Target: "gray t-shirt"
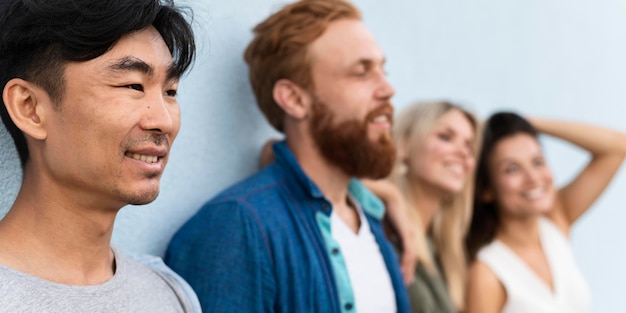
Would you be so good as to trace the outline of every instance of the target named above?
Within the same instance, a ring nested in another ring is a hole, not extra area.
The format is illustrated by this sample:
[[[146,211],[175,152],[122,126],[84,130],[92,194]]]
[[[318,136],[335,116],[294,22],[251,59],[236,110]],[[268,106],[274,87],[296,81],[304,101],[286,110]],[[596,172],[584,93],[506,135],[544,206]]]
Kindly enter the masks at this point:
[[[124,313],[147,312],[177,312],[198,312],[197,299],[186,283],[162,263],[159,258],[153,257],[136,260],[125,255],[118,250],[113,249],[115,255],[116,269],[115,273],[111,279],[99,285],[89,286],[73,286],[55,283],[23,273],[0,264],[0,312],[41,313],[70,313],[74,312],[105,313],[119,312]]]

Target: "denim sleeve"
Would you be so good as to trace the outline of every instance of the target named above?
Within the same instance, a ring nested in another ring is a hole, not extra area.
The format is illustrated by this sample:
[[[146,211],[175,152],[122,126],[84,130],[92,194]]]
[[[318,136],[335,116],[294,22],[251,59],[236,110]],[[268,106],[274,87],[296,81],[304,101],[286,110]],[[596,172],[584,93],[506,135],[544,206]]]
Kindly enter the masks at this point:
[[[223,203],[210,203],[206,205],[178,231],[170,243],[165,256],[166,263],[189,283],[195,291],[201,303],[203,312],[274,312],[274,305],[277,291],[273,273],[273,267],[267,235],[263,229],[253,208],[244,203],[227,202]]]

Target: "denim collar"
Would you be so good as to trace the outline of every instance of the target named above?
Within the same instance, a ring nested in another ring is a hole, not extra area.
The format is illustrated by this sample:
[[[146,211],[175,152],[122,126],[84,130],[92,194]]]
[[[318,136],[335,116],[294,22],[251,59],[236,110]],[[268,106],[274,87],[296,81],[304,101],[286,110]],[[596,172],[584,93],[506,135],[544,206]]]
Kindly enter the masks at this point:
[[[299,164],[294,154],[289,148],[284,140],[273,144],[273,150],[277,163],[288,172],[292,173],[295,178],[300,184],[308,195],[314,198],[325,198],[323,193],[304,171]],[[348,192],[361,206],[364,212],[377,219],[381,220],[384,215],[385,208],[381,200],[372,193],[357,179],[352,178],[348,186]]]

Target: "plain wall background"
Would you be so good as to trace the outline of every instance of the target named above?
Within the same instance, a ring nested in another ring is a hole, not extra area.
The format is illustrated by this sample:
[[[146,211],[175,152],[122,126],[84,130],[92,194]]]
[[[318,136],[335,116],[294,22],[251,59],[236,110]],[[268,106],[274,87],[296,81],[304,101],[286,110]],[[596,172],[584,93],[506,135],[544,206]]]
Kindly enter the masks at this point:
[[[355,4],[361,8],[366,23],[387,55],[389,78],[397,91],[393,101],[398,109],[416,100],[449,99],[463,104],[483,118],[497,110],[507,109],[530,115],[570,119],[604,125],[626,132],[624,103],[626,99],[626,1],[542,0],[476,0],[472,1],[428,0],[355,0]],[[156,201],[146,206],[128,206],[119,213],[113,240],[115,244],[130,252],[144,252],[161,255],[175,230],[205,202],[219,191],[254,172],[257,166],[259,150],[265,140],[279,135],[270,128],[257,108],[248,83],[247,68],[242,59],[243,50],[251,39],[253,26],[280,7],[286,1],[234,0],[186,0],[195,13],[194,25],[199,46],[199,54],[193,70],[181,83],[179,100],[182,112],[182,127],[173,149],[169,165],[163,177],[161,193]],[[572,237],[576,258],[593,291],[593,312],[626,312],[626,304],[622,299],[626,284],[626,254],[623,247],[626,236],[624,204],[626,200],[626,171],[621,170],[605,193],[589,212],[574,227]],[[18,191],[21,173],[11,138],[2,127],[0,137],[0,216],[9,208]],[[582,167],[588,156],[570,145],[548,138],[543,140],[546,154],[558,185],[565,183]]]

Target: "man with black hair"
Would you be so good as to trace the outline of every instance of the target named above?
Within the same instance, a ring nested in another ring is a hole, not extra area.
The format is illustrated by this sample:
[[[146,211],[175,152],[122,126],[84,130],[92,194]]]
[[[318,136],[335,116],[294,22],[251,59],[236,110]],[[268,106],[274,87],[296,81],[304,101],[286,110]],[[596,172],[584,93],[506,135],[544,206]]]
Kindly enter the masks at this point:
[[[136,261],[109,245],[117,212],[127,204],[148,204],[159,194],[160,178],[168,159],[170,148],[180,128],[180,115],[176,94],[179,79],[193,61],[195,49],[192,29],[182,13],[171,1],[147,0],[54,0],[0,0],[0,89],[2,93],[1,118],[15,142],[23,170],[23,181],[17,198],[0,225],[0,302],[3,312],[199,312],[199,304],[189,286],[157,259]]]

